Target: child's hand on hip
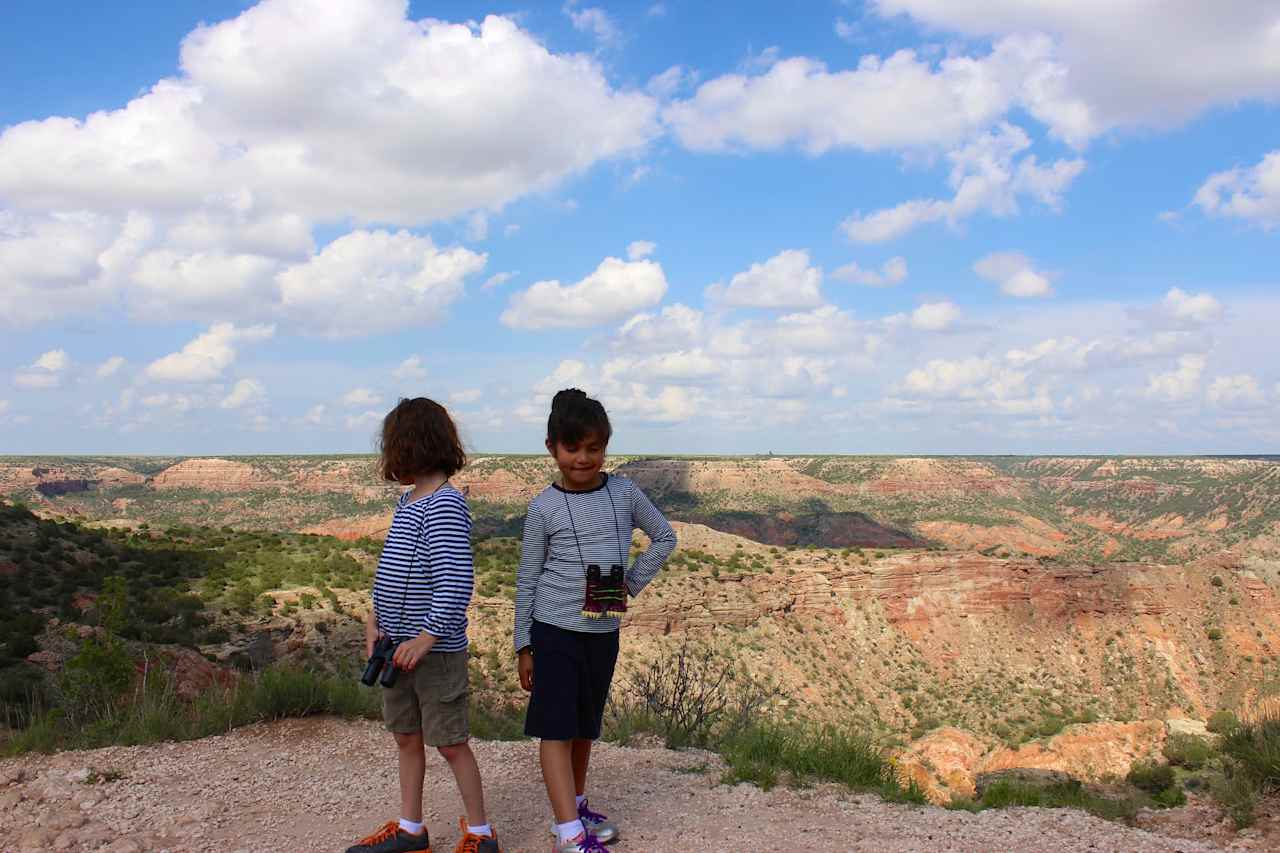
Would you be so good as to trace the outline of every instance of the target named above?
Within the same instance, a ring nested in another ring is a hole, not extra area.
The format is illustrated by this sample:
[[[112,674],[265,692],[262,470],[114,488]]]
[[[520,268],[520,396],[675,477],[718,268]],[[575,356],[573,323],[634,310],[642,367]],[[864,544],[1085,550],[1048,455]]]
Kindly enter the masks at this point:
[[[393,662],[396,667],[405,671],[412,671],[427,653],[429,653],[436,640],[434,636],[424,634],[416,638],[400,643],[393,656]]]
[[[518,655],[518,674],[521,687],[527,692],[532,691],[533,681],[533,657],[532,652],[528,649],[522,649]]]

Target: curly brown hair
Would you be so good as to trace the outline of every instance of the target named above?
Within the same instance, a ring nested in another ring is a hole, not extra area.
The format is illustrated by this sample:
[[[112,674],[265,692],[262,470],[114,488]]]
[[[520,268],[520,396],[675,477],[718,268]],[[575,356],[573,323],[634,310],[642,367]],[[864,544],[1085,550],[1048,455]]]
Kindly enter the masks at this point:
[[[467,461],[455,424],[444,407],[430,398],[402,398],[394,409],[384,417],[380,443],[380,472],[383,479],[398,482],[401,478],[439,472],[448,478],[463,468]]]

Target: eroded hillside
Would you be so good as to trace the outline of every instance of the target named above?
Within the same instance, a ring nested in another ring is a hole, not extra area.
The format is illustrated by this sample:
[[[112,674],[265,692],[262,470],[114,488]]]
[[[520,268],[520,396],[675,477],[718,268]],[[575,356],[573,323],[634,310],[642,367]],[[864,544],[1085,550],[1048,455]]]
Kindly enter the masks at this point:
[[[1280,462],[1276,458],[888,457],[754,457],[652,458],[614,457],[615,471],[639,481],[673,519],[699,523],[770,545],[900,547],[940,546],[995,554],[1049,556],[1088,561],[1149,559],[1176,563],[1220,552],[1273,532],[1280,517]],[[93,520],[128,519],[273,530],[294,529],[356,537],[378,533],[396,487],[377,481],[372,457],[139,458],[0,459],[0,493],[28,502],[46,512]],[[546,456],[478,456],[455,480],[468,491],[483,533],[516,533],[525,503],[551,480],[553,468]]]
[[[1246,715],[1280,690],[1280,461],[1268,458],[623,458],[612,460],[618,474],[636,479],[676,522],[681,542],[667,569],[629,612],[620,691],[631,672],[688,644],[715,649],[775,695],[777,715],[864,728],[900,745],[905,768],[938,800],[961,794],[983,768],[1054,767],[1083,779],[1122,775],[1135,759],[1158,754],[1171,725],[1228,708]],[[9,615],[3,643],[7,662],[54,675],[101,616],[97,602],[105,577],[124,576],[135,623],[126,632],[131,642],[168,644],[162,658],[190,692],[235,678],[237,670],[290,663],[340,671],[358,657],[369,579],[397,486],[377,482],[371,457],[222,459],[8,459],[0,463],[0,492],[29,504],[41,519],[16,513],[0,537],[0,600]],[[509,645],[519,526],[525,503],[551,480],[553,466],[543,457],[479,456],[455,481],[467,490],[477,517],[477,592],[472,615],[476,676],[487,701],[515,706],[521,701]]]

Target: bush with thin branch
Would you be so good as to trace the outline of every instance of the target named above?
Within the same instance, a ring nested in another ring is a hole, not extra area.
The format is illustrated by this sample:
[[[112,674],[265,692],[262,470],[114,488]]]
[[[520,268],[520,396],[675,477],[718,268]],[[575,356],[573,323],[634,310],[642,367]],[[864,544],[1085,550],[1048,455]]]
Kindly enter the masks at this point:
[[[629,675],[622,684],[623,690],[653,721],[669,748],[712,746],[715,740],[739,731],[761,716],[776,698],[776,691],[758,680],[739,672],[733,661],[723,657],[711,647],[697,648],[687,636],[673,655],[654,659],[645,667]]]

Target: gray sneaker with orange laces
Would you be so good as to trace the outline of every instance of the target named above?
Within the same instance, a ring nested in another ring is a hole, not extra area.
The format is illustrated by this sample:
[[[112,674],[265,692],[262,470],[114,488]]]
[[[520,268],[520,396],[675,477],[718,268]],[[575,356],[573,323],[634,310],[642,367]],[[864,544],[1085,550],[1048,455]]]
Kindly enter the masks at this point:
[[[389,821],[377,831],[348,848],[346,853],[432,853],[427,830],[415,835],[402,829],[397,821]]]
[[[465,818],[460,818],[460,827],[462,835],[453,853],[501,853],[499,845],[494,837],[476,835],[468,831],[468,825]]]

